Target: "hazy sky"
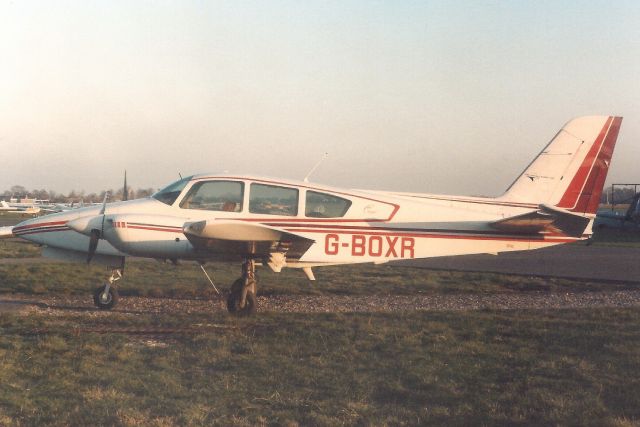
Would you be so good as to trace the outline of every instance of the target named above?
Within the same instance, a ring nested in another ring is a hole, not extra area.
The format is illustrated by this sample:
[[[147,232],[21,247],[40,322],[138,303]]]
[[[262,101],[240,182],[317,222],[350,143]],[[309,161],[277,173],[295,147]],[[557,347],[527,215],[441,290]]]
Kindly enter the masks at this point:
[[[120,186],[124,168],[133,187],[159,187],[185,174],[201,172],[238,172],[301,179],[326,151],[330,156],[317,170],[311,181],[349,187],[460,194],[497,195],[503,191],[567,120],[585,114],[612,114],[625,116],[608,182],[640,182],[640,3],[636,1],[361,1],[264,1],[256,2],[154,1],[0,1],[0,191],[18,183],[29,188],[96,191]]]

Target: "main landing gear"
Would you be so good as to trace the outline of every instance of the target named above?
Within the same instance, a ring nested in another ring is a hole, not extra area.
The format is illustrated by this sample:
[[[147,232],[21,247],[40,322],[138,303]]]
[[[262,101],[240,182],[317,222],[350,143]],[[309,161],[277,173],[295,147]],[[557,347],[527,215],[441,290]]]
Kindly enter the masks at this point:
[[[237,280],[232,284],[227,301],[227,308],[230,313],[240,315],[251,315],[255,313],[257,308],[257,281],[255,275],[255,261],[252,259],[246,259],[242,265],[242,277]]]
[[[96,307],[107,310],[112,308],[118,303],[118,293],[114,283],[122,278],[122,272],[123,268],[112,269],[111,275],[105,285],[99,287],[95,290],[93,298]]]

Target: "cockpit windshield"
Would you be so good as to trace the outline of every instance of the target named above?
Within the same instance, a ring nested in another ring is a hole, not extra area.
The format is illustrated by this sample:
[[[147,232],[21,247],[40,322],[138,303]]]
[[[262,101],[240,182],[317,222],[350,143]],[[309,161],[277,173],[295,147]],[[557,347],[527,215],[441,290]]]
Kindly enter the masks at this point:
[[[191,176],[182,179],[171,184],[152,195],[152,197],[159,201],[168,205],[172,205],[190,180],[193,178]]]

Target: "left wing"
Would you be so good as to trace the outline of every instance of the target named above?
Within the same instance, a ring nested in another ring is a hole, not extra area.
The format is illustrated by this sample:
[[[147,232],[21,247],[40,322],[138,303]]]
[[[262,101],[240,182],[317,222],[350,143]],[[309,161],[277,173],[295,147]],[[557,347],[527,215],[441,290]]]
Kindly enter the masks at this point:
[[[13,226],[6,226],[4,227],[0,227],[0,239],[2,239],[14,237],[13,230]]]
[[[234,220],[206,220],[198,222],[186,223],[183,229],[184,234],[197,250],[215,253],[222,253],[266,258],[270,267],[275,271],[279,271],[286,263],[285,258],[298,259],[308,250],[315,241],[299,235],[281,229],[260,224]]]

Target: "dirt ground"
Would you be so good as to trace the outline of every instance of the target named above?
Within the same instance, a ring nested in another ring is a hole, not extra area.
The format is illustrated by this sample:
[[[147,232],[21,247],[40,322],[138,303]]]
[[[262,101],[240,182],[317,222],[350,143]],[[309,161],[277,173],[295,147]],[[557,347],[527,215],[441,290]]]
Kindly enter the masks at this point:
[[[540,292],[527,292],[479,295],[430,295],[400,296],[396,295],[356,296],[303,296],[299,295],[287,296],[264,296],[258,298],[259,312],[321,313],[427,311],[457,311],[491,309],[513,310],[518,309],[554,309],[600,307],[621,307],[640,306],[640,290],[624,290],[626,291],[558,293]],[[117,306],[109,312],[94,308],[91,296],[40,296],[12,294],[0,296],[0,312],[7,311],[44,314],[52,316],[75,313],[95,317],[108,316],[112,313],[135,315],[146,314],[188,314],[226,311],[224,297],[211,300],[136,297],[121,297]]]

